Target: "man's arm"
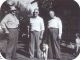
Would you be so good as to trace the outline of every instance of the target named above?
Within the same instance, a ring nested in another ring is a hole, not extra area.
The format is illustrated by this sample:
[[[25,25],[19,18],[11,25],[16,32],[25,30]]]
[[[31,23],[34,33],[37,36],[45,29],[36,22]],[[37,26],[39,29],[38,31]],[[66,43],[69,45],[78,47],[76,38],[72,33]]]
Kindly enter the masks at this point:
[[[59,39],[61,39],[62,33],[62,22],[60,18],[59,23]]]
[[[43,29],[40,33],[40,38],[42,41],[44,31]]]
[[[8,29],[7,28],[6,24],[8,17],[9,16],[5,16],[1,22],[2,29],[3,29],[5,33],[9,33]]]
[[[41,27],[40,38],[41,40],[43,37],[43,36],[45,28],[43,18],[41,21]]]

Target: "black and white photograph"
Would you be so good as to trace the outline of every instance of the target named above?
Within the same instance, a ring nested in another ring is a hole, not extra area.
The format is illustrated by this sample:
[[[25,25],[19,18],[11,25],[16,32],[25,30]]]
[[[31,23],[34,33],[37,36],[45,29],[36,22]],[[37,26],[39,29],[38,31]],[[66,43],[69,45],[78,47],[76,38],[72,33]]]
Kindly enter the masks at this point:
[[[80,60],[80,0],[0,0],[0,60]]]

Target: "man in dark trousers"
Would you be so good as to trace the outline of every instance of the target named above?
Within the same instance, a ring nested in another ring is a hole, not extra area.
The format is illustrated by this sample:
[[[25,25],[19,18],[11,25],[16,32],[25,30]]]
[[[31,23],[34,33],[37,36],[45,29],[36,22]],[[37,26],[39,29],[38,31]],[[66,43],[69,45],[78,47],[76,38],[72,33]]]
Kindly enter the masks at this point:
[[[19,21],[16,16],[16,8],[14,6],[10,6],[10,12],[5,16],[1,22],[2,26],[3,29],[5,33],[8,37],[8,41],[7,45],[6,49],[7,47],[6,52],[6,58],[9,60],[17,58],[16,57],[16,49],[18,41],[18,29]]]
[[[56,17],[54,11],[50,10],[49,13],[49,14],[51,18],[48,22],[48,28],[50,36],[51,46],[52,44],[51,48],[52,46],[52,52],[55,51],[56,58],[59,60],[61,59],[60,54],[60,41],[62,34],[62,23],[59,17]],[[54,56],[54,53],[53,54]]]

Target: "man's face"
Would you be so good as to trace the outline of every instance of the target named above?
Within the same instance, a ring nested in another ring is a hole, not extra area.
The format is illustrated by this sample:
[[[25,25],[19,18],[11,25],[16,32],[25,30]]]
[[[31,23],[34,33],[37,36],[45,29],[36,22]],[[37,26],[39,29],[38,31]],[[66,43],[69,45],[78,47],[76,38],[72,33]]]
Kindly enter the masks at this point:
[[[12,10],[11,12],[14,16],[16,14],[16,10]]]
[[[36,17],[39,15],[39,11],[37,9],[33,12],[33,16]]]
[[[54,18],[54,14],[55,16],[54,11],[50,11],[49,14],[51,18]]]

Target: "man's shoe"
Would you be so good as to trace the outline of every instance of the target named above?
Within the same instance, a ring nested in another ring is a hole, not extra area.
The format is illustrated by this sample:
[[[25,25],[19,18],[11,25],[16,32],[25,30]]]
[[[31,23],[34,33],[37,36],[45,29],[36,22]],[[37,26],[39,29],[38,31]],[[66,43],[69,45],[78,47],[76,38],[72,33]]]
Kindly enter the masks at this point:
[[[30,56],[31,60],[32,59],[35,57]]]
[[[16,57],[12,58],[14,57],[11,58],[14,59],[19,59]]]
[[[62,60],[59,58],[57,58],[57,60]]]
[[[7,58],[7,60],[11,60],[11,58]]]

